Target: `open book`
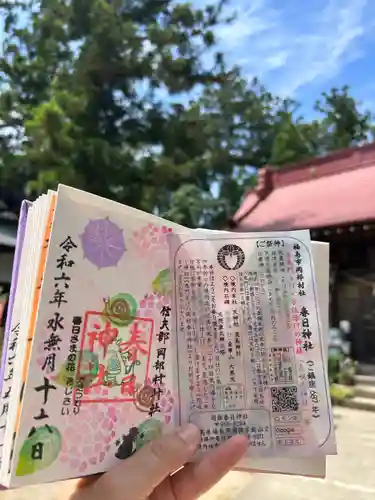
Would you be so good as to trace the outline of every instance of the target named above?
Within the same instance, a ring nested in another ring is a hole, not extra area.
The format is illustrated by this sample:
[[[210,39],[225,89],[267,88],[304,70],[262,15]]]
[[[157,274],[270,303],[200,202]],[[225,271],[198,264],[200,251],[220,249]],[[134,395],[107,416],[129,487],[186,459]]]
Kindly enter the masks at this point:
[[[0,427],[1,484],[10,487],[67,479],[105,471],[163,433],[189,421],[200,427],[202,436],[200,451],[208,451],[238,432],[249,435],[249,452],[238,465],[239,469],[325,477],[325,457],[336,452],[326,366],[326,342],[328,306],[328,245],[310,242],[309,231],[240,234],[205,230],[192,230],[117,203],[62,185],[56,193],[52,191],[22,206],[2,364]]]

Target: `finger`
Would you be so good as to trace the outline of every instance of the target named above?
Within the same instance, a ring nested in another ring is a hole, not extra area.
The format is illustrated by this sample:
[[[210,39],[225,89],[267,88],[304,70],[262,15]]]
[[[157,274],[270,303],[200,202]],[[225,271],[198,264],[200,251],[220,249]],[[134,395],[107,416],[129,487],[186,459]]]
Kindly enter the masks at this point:
[[[93,486],[90,497],[93,500],[101,500],[108,497],[112,500],[123,500],[125,490],[127,498],[134,500],[147,498],[164,479],[183,465],[193,456],[200,441],[200,431],[195,425],[189,424],[184,427],[149,443],[121,464],[102,476]]]
[[[246,452],[248,445],[248,437],[239,435],[232,438],[224,443],[216,449],[204,455],[198,462],[189,464],[171,478],[174,494],[180,500],[194,500],[211,488],[226,474],[234,467]]]
[[[75,488],[72,494],[69,498],[69,500],[86,500],[86,498],[90,498],[90,493],[88,493],[92,490],[88,487],[93,485],[102,475],[102,473],[87,476],[78,480],[75,486]]]
[[[102,473],[100,473],[92,475],[79,479],[76,485],[76,489],[77,489],[85,488],[96,482],[102,475]]]

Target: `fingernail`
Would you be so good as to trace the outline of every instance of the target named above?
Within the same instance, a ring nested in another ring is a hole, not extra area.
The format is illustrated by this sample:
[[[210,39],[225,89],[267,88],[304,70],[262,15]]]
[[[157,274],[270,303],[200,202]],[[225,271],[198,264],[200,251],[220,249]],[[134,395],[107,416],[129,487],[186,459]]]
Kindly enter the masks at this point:
[[[190,446],[188,447],[197,447],[200,441],[200,431],[198,427],[193,424],[189,423],[181,428],[179,432],[180,437]]]

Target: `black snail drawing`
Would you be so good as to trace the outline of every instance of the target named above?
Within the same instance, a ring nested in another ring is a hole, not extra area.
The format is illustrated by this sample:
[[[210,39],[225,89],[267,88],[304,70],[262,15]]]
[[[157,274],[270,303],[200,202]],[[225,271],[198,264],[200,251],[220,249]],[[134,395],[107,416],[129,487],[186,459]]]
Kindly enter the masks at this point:
[[[129,429],[128,435],[122,435],[122,440],[116,440],[116,444],[118,448],[115,454],[115,457],[121,460],[123,460],[127,458],[133,454],[135,450],[135,441],[138,434],[138,430],[135,426]]]
[[[222,246],[217,255],[217,260],[221,267],[227,270],[236,270],[242,267],[245,261],[245,254],[243,250],[238,245],[230,244]],[[229,265],[228,260],[231,260],[232,265]]]
[[[127,435],[123,435],[122,439],[116,440],[117,450],[114,456],[122,461],[132,455],[135,451],[140,449],[152,440],[157,438],[162,435],[163,424],[159,421],[151,418],[146,420],[139,425],[139,427],[131,427]]]

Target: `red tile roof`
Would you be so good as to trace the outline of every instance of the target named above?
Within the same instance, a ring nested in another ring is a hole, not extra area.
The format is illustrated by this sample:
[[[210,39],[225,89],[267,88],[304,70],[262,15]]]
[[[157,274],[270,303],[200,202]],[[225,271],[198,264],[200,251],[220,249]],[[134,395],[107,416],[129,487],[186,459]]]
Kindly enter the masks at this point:
[[[232,220],[236,229],[241,231],[259,229],[293,229],[330,227],[375,220],[375,143],[363,147],[340,151],[324,158],[318,158],[295,167],[290,167],[276,171],[268,167],[262,170],[257,188],[249,193]]]

